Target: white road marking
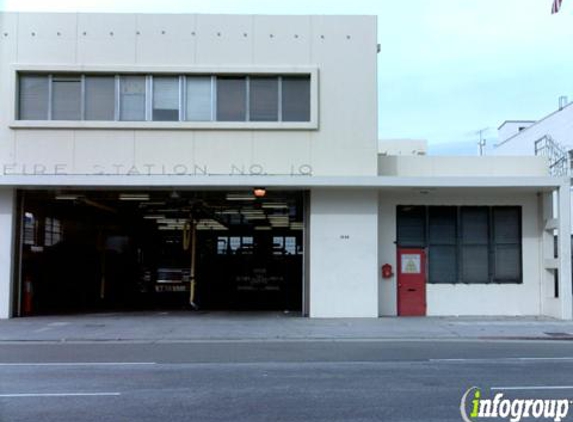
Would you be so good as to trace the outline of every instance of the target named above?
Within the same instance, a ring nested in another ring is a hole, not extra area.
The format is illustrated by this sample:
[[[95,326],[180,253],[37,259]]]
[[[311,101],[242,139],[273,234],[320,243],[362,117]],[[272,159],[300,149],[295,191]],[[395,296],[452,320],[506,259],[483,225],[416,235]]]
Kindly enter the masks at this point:
[[[524,360],[533,360],[531,361],[540,360],[573,360],[573,357],[523,357],[517,359]]]
[[[527,361],[573,361],[573,357],[509,357],[507,358],[461,358],[439,359],[429,359],[430,362],[455,363],[489,363],[504,362]]]
[[[514,386],[512,387],[492,387],[489,389],[494,390],[569,390],[573,389],[573,386]]]
[[[97,393],[33,393],[11,394],[0,394],[0,398],[16,398],[39,397],[84,397],[97,396],[95,397],[104,396],[119,396],[122,394],[118,392],[101,392]]]
[[[141,365],[156,365],[156,362],[54,362],[52,363],[0,363],[0,366],[118,366]]]

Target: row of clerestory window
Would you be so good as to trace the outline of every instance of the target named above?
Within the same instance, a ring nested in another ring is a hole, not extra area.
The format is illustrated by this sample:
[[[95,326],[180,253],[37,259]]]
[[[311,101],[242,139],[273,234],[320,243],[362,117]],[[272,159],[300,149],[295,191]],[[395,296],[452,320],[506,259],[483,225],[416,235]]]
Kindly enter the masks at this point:
[[[142,75],[135,74],[117,75],[88,74],[20,74],[18,80],[18,97],[17,120],[113,121],[259,122],[310,122],[311,116],[310,75],[301,74],[287,75]]]

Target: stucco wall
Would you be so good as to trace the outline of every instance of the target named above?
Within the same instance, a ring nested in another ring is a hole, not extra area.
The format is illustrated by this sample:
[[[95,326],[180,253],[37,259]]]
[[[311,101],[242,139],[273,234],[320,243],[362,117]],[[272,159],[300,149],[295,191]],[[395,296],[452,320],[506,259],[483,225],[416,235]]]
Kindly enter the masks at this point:
[[[378,193],[374,190],[363,191],[357,190],[329,190],[314,189],[311,191],[310,220],[310,317],[376,317],[378,313],[377,305],[378,291],[377,287],[378,237],[377,229],[378,209]]]
[[[379,175],[388,176],[420,177],[427,176],[475,177],[486,176],[506,177],[517,176],[548,176],[548,160],[544,157],[458,157],[426,156],[384,156],[380,155],[378,159],[379,167]]]

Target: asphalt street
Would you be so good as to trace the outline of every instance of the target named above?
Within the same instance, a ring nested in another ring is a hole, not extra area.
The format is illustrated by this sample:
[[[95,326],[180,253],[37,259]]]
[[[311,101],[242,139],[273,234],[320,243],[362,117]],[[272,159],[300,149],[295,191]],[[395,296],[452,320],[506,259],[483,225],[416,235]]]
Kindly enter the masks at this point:
[[[413,421],[442,422],[462,420],[459,409],[461,397],[468,388],[478,386],[487,394],[504,389],[508,397],[541,398],[573,398],[573,341],[332,341],[226,341],[148,342],[22,342],[0,343],[0,422],[36,421],[48,422],[75,421],[113,422],[128,421],[202,421],[266,422],[271,421]]]

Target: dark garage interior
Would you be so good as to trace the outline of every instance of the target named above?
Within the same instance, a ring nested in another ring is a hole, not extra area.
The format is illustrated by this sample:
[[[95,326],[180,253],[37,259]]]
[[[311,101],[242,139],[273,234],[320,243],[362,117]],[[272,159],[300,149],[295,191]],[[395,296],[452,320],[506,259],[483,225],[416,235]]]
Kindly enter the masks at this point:
[[[179,309],[221,310],[265,310],[300,311],[302,307],[303,253],[303,192],[279,191],[263,191],[260,197],[250,190],[228,192],[220,191],[114,191],[104,190],[74,191],[28,190],[19,192],[20,228],[17,289],[20,293],[16,308],[21,316],[106,311]]]

